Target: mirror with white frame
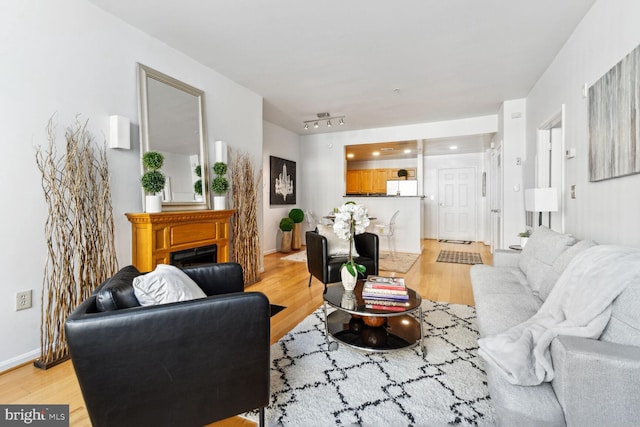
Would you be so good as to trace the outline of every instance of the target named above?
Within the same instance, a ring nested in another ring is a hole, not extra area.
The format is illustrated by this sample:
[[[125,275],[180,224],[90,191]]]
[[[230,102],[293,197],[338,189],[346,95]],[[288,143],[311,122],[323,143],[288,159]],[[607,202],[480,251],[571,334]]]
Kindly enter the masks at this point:
[[[138,64],[138,81],[141,151],[141,155],[149,151],[155,151],[164,155],[164,163],[161,169],[166,178],[165,188],[162,193],[163,203],[163,210],[192,210],[209,208],[207,151],[204,92],[187,84],[141,64]],[[201,179],[201,195],[196,192],[196,183]],[[201,177],[197,175],[196,170],[198,166]]]

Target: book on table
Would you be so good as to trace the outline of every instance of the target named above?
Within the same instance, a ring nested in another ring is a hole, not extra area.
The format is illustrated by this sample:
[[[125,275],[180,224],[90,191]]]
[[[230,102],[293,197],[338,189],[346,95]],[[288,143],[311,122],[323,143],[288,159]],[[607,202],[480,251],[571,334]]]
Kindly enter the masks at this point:
[[[409,306],[409,302],[400,300],[390,300],[370,298],[366,298],[364,301],[365,305],[381,305],[391,307],[403,307],[405,308]]]
[[[381,276],[369,275],[365,282],[365,288],[372,289],[382,289],[396,291],[406,291],[406,286],[404,278],[390,277]]]
[[[365,282],[362,294],[364,299],[399,301],[408,301],[409,299],[408,292],[403,278],[388,277],[380,276],[368,276]]]
[[[372,292],[363,291],[362,294],[363,299],[380,300],[403,301],[408,301],[409,297],[408,293],[402,294],[387,294]]]
[[[366,304],[366,308],[369,309],[379,310],[386,311],[401,312],[405,311],[405,307],[397,306],[389,306],[373,304]]]

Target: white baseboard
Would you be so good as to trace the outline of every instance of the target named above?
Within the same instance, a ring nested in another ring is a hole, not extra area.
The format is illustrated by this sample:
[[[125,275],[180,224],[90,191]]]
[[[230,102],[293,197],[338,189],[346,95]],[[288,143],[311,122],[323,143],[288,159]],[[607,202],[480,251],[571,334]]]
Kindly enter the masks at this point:
[[[277,251],[276,249],[268,249],[270,250],[265,250],[263,254],[264,255],[268,255],[274,253],[278,252]]]
[[[38,358],[41,354],[40,349],[36,349],[29,352],[4,361],[0,361],[0,374],[6,371],[23,364],[34,360]]]

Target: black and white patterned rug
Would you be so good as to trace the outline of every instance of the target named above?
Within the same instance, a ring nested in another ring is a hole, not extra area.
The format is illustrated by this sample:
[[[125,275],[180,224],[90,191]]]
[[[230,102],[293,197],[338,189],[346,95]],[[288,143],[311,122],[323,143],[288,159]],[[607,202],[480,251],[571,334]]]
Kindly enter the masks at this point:
[[[469,306],[423,301],[423,315],[427,353],[424,357],[419,347],[388,353],[368,353],[342,345],[335,351],[328,351],[324,333],[324,316],[321,308],[310,315],[271,348],[271,400],[266,412],[267,425],[310,426],[362,425],[367,426],[438,426],[450,424],[467,425],[494,425],[494,412],[489,397],[483,363],[477,353],[477,332],[474,308]],[[257,421],[256,412],[244,415]]]

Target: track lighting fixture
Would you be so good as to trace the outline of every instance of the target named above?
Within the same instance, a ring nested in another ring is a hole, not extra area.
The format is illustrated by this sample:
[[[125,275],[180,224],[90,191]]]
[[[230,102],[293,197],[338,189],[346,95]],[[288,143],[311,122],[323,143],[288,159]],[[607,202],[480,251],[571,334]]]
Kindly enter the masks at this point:
[[[307,130],[309,129],[309,124],[313,122],[313,126],[316,130],[319,126],[319,121],[323,121],[326,120],[327,127],[332,127],[332,123],[331,120],[338,120],[338,125],[344,125],[345,123],[344,116],[338,116],[332,117],[327,111],[323,113],[317,113],[317,119],[310,120],[304,121],[304,129]]]

